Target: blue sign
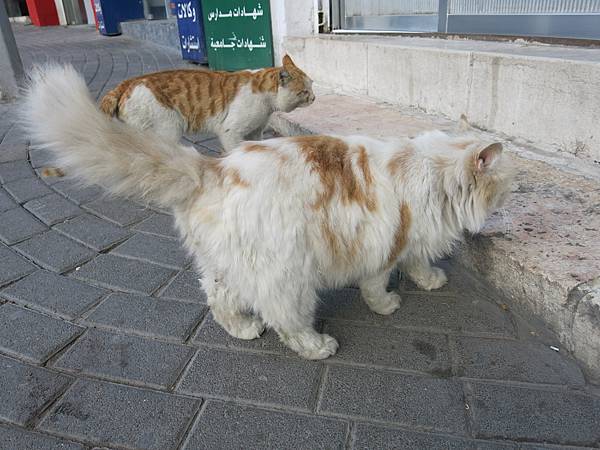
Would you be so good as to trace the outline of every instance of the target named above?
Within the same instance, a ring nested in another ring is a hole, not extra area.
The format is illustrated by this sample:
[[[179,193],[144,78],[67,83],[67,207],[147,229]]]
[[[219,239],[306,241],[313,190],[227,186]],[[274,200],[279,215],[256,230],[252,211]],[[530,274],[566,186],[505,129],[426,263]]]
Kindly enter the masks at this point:
[[[140,19],[144,17],[142,0],[130,0],[126,1],[120,0],[94,0],[94,7],[100,33],[104,35],[116,35],[121,34],[120,22],[135,19]]]
[[[204,63],[207,61],[205,39],[203,25],[201,5],[199,0],[184,0],[186,1],[176,0],[176,10],[181,50],[183,59]]]

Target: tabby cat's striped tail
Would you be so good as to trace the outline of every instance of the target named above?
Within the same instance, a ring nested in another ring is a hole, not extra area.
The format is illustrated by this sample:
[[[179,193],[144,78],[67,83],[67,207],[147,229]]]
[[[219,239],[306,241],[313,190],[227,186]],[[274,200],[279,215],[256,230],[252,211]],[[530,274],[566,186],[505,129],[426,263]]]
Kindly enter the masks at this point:
[[[122,83],[115,88],[108,92],[101,100],[99,105],[99,109],[103,112],[109,116],[116,116],[119,104],[120,99],[127,87]]]

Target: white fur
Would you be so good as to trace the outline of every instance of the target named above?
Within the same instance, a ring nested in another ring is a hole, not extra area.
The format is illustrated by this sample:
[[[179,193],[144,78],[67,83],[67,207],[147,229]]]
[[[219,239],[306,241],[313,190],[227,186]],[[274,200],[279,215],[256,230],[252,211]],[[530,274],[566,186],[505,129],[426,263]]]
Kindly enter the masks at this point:
[[[141,83],[133,89],[129,98],[119,110],[119,118],[126,123],[141,130],[151,129],[157,134],[168,140],[176,142],[180,139],[183,134],[186,127],[186,123],[177,111],[163,106],[155,97],[151,90]]]
[[[363,146],[367,151],[377,209],[371,210],[357,204],[345,204],[337,193],[325,209],[313,207],[323,189],[319,174],[308,164],[293,137],[263,141],[272,151],[245,151],[243,145],[218,161],[201,155],[190,149],[109,120],[96,109],[80,76],[71,68],[53,67],[37,73],[26,97],[23,118],[34,141],[52,149],[64,169],[90,183],[100,183],[114,193],[152,201],[171,208],[185,244],[203,275],[203,283],[214,318],[232,335],[245,340],[258,337],[266,325],[275,329],[285,344],[305,358],[318,359],[334,354],[338,343],[330,336],[317,333],[313,328],[318,289],[358,282],[366,303],[375,313],[390,314],[401,304],[399,294],[386,292],[386,282],[394,261],[388,261],[400,222],[399,205],[406,202],[413,214],[406,244],[398,259],[424,288],[436,288],[446,280],[441,270],[432,268],[429,262],[449,252],[465,228],[477,232],[489,212],[499,205],[509,185],[499,151],[487,156],[485,171],[474,174],[472,160],[483,147],[478,143],[460,151],[453,147],[457,139],[435,131],[409,141],[382,141],[360,136],[342,138],[352,150]],[[338,242],[359,242],[353,258],[339,259],[326,244],[322,226],[325,220],[332,225]],[[409,145],[414,149],[406,174],[392,174],[389,162]],[[236,170],[245,186],[226,176],[219,178],[216,163],[223,174]],[[362,184],[356,153],[351,156],[352,170]],[[493,193],[489,201],[483,201],[482,188]]]

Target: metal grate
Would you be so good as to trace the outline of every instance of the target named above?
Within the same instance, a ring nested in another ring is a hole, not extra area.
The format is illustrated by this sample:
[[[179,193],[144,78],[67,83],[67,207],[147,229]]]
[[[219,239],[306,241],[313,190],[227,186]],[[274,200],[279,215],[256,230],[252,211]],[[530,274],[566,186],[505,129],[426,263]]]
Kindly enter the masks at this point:
[[[345,0],[345,13],[346,17],[359,16],[406,15],[437,14],[438,8],[438,0]]]
[[[600,0],[449,0],[449,14],[462,15],[515,15],[538,14],[575,14],[600,13]]]

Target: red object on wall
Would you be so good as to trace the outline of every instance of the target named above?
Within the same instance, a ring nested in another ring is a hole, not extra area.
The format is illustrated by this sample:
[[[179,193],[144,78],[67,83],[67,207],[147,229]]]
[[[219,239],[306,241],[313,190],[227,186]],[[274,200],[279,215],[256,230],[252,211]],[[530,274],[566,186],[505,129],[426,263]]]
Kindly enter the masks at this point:
[[[25,0],[29,11],[29,15],[33,24],[37,26],[46,26],[59,25],[59,21],[55,3],[54,0]]]

